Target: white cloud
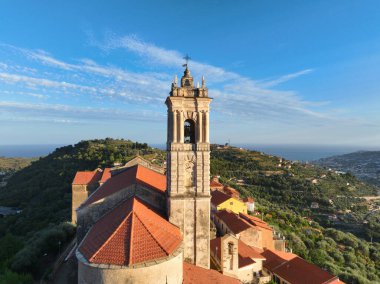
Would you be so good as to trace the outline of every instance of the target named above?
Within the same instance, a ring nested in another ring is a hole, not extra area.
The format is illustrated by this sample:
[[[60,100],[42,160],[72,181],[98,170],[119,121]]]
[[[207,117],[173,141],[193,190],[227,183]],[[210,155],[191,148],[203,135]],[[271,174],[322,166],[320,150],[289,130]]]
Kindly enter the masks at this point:
[[[0,101],[0,109],[3,115],[6,113],[13,115],[3,117],[17,117],[19,113],[23,116],[28,114],[35,119],[41,119],[41,116],[53,118],[49,121],[90,121],[97,120],[122,121],[126,120],[131,121],[164,121],[165,117],[163,114],[156,112],[143,110],[129,111],[119,109],[84,107],[76,107],[69,105],[57,104],[27,103],[23,103],[11,101]]]
[[[259,82],[259,86],[262,88],[267,88],[276,86],[280,84],[296,78],[306,74],[312,73],[313,69],[306,69],[304,70],[282,76],[273,80]]]
[[[144,62],[142,66],[133,66],[133,71],[113,65],[102,65],[91,59],[80,59],[69,62],[55,58],[47,52],[24,49],[8,45],[0,45],[0,48],[11,50],[33,62],[33,68],[27,65],[8,64],[8,61],[0,64],[0,85],[4,87],[12,85],[17,87],[13,92],[44,100],[45,104],[16,102],[0,105],[0,109],[9,112],[27,113],[34,118],[43,119],[43,116],[61,121],[78,121],[82,122],[100,120],[111,121],[119,119],[130,120],[139,119],[153,121],[165,121],[163,102],[169,91],[171,80],[180,67],[184,63],[183,56],[179,51],[163,48],[143,41],[134,36],[117,37],[113,35],[108,38],[105,43],[99,46],[110,53],[116,49],[123,49],[128,56],[137,56]],[[303,99],[295,90],[279,90],[275,87],[290,80],[312,74],[312,68],[286,74],[278,77],[262,80],[247,77],[210,64],[192,60],[189,64],[192,74],[198,79],[205,74],[210,96],[214,98],[212,108],[215,119],[221,122],[244,122],[251,127],[259,123],[276,125],[280,133],[284,127],[315,129],[331,125],[337,128],[351,125],[371,127],[367,121],[355,119],[346,112],[337,112],[328,108],[328,102],[311,101]],[[71,98],[81,99],[82,104],[88,101],[89,109],[72,106]],[[94,99],[98,102],[104,102],[100,108],[93,105]],[[65,104],[59,104],[61,95],[65,95]],[[114,106],[107,106],[111,101]],[[158,111],[151,111],[159,106]],[[8,91],[3,88],[2,93]]]

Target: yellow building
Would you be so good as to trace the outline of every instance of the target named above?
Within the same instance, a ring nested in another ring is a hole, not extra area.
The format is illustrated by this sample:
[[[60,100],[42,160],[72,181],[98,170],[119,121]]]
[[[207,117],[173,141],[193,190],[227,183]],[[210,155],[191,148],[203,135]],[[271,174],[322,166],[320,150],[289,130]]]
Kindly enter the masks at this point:
[[[235,213],[236,214],[243,213],[247,214],[247,207],[245,203],[226,194],[218,190],[215,190],[211,192],[211,210],[213,215],[216,211],[225,210],[223,209],[229,210]]]

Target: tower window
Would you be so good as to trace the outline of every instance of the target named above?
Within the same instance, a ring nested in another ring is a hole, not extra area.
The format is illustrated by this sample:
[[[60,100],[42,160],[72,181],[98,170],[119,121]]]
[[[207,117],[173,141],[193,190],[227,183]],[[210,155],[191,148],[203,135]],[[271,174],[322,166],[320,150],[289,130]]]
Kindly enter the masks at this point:
[[[228,253],[230,257],[230,270],[233,270],[233,265],[234,251],[233,253],[234,248],[234,244],[230,242],[228,244]]]
[[[193,120],[190,119],[186,119],[184,123],[184,143],[195,143],[195,124]]]
[[[233,247],[234,247],[233,243],[229,242],[228,245],[228,251],[229,255],[233,255]]]

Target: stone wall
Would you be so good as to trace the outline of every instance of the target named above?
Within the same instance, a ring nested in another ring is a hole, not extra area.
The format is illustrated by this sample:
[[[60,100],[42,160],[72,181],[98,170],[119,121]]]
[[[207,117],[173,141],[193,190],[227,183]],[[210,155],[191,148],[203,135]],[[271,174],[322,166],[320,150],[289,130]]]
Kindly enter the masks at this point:
[[[87,185],[72,185],[72,223],[75,224],[77,223],[77,214],[76,209],[88,198],[89,192],[87,189]]]
[[[152,283],[156,284],[179,284],[183,283],[183,258],[182,253],[178,252],[173,256],[169,258],[149,263],[143,263],[132,268],[123,266],[105,265],[104,264],[100,265],[89,264],[77,250],[78,266],[78,284],[96,284],[100,283],[109,284],[130,284],[148,284]]]

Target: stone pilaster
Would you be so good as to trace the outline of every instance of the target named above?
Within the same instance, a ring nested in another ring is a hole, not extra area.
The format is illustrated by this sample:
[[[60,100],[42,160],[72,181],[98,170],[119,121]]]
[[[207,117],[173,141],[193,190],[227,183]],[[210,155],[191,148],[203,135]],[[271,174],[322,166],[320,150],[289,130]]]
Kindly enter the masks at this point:
[[[168,109],[168,127],[167,156],[168,213],[169,221],[179,227],[183,235],[183,245],[184,259],[189,262],[201,267],[210,268],[210,250],[209,246],[210,236],[210,156],[209,133],[209,105],[212,99],[208,97],[207,89],[203,83],[201,88],[194,88],[193,79],[190,75],[190,71],[186,69],[184,75],[181,79],[181,86],[177,86],[177,82],[173,82],[170,94],[166,101]],[[189,132],[195,137],[194,142],[185,143],[185,123]]]

